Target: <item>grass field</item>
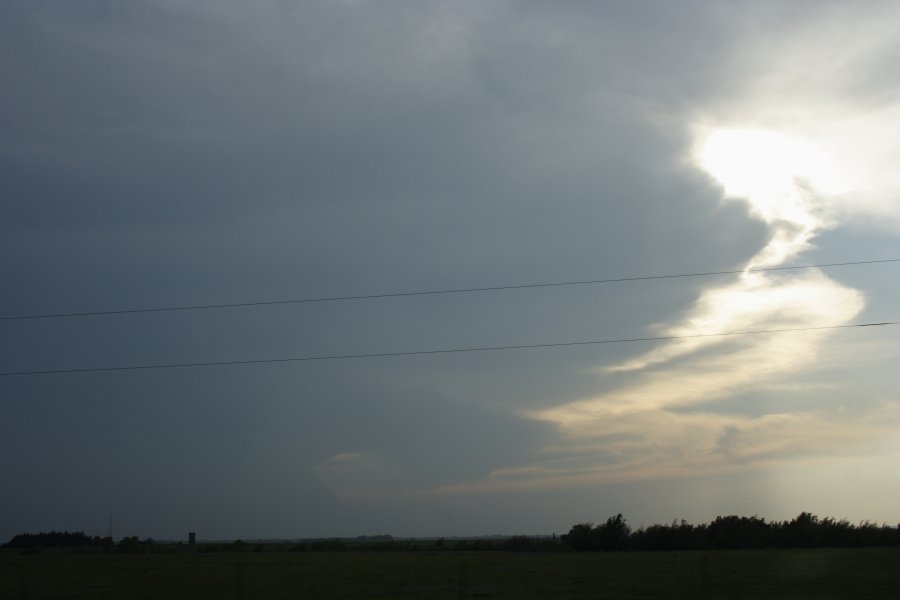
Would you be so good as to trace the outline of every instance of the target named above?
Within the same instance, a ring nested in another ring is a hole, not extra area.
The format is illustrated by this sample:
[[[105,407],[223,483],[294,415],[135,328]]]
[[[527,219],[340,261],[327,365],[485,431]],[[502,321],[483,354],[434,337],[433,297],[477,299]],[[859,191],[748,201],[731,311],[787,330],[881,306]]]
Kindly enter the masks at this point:
[[[224,599],[261,598],[563,598],[900,598],[900,549],[890,548],[588,554],[437,551],[300,553],[284,552],[130,554],[75,553],[49,550],[39,554],[0,553],[0,599],[83,598],[87,599],[196,598]]]

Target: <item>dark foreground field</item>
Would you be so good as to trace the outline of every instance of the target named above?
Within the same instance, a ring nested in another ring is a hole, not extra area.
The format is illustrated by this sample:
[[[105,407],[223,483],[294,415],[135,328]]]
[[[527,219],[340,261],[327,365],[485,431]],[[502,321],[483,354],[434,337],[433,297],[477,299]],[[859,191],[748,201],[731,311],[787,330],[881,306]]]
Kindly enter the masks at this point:
[[[47,552],[36,554],[0,553],[0,598],[42,599],[47,598],[217,598],[657,598],[900,598],[900,549],[812,549],[808,550],[780,550],[604,554],[480,552],[459,551],[294,553],[290,552],[222,553],[118,554]]]

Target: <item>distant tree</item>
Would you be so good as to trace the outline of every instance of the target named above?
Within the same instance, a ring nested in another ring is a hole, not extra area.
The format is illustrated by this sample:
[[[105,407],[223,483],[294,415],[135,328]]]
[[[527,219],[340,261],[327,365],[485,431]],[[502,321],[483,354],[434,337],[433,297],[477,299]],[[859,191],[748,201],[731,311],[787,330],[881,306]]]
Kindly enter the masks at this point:
[[[642,550],[675,550],[781,548],[889,546],[900,546],[900,523],[895,527],[865,521],[856,526],[845,520],[822,519],[810,513],[803,512],[789,522],[767,522],[760,517],[720,516],[708,524],[692,525],[683,520],[669,525],[654,525],[632,532],[620,514],[595,527],[590,523],[579,523],[560,539],[563,543],[576,551],[619,550],[627,549]]]
[[[671,525],[656,524],[637,530],[631,534],[631,547],[637,550],[660,551],[682,549],[695,549],[702,546],[702,541],[698,539],[694,526],[683,519],[679,522],[674,520]]]
[[[99,537],[92,537],[88,536],[82,532],[54,531],[31,534],[29,533],[17,534],[4,546],[8,548],[15,548],[20,549],[42,547],[69,547],[99,545],[101,541]]]
[[[771,545],[771,529],[765,520],[756,516],[748,517],[741,517],[734,515],[723,517],[719,516],[703,529],[710,547],[717,549],[740,549],[763,548]]]
[[[577,551],[618,551],[627,549],[629,545],[631,529],[621,513],[613,517],[608,518],[605,523],[595,526],[589,522],[580,523],[573,526],[568,533],[561,537],[562,542]]]
[[[597,526],[597,542],[600,548],[605,551],[618,551],[626,549],[628,545],[631,529],[620,512],[614,517],[610,517],[604,524]]]
[[[587,551],[591,551],[599,549],[599,544],[597,538],[597,534],[591,522],[583,522],[572,526],[569,532],[561,536],[562,541],[576,551],[580,552]]]
[[[796,547],[800,548],[822,546],[819,533],[820,526],[818,517],[806,512],[802,512],[791,521],[783,523],[781,527],[780,545],[788,547]]]

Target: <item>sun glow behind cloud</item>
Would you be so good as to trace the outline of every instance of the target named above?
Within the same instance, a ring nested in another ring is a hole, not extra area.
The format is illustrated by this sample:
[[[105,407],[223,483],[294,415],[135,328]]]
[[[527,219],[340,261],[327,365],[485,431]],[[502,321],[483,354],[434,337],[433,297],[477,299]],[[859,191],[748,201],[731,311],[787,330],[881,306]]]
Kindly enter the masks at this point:
[[[653,327],[659,335],[685,336],[733,331],[838,325],[853,322],[866,306],[864,295],[816,270],[760,273],[751,269],[789,265],[801,257],[821,232],[844,225],[900,232],[900,110],[895,89],[864,101],[846,82],[861,78],[897,48],[895,31],[870,25],[892,21],[898,11],[890,18],[852,15],[870,35],[840,50],[847,60],[823,66],[817,42],[838,25],[827,16],[809,22],[807,30],[775,33],[757,51],[744,53],[733,68],[744,75],[733,98],[692,115],[695,144],[688,152],[691,163],[721,188],[722,201],[745,203],[751,216],[764,222],[769,240],[744,264],[744,272],[729,283],[707,287],[685,314]],[[900,401],[893,395],[844,394],[853,383],[836,381],[825,374],[831,366],[867,365],[864,356],[885,358],[894,348],[827,330],[742,337],[695,338],[667,341],[633,358],[603,369],[620,374],[625,382],[609,392],[526,413],[527,417],[554,425],[561,436],[545,449],[543,461],[498,470],[473,486],[490,490],[713,475],[744,469],[763,469],[777,486],[786,473],[806,472],[808,486],[797,494],[808,507],[816,489],[836,489],[835,464],[889,464],[900,456],[897,433],[900,422]],[[764,400],[742,413],[739,399],[755,396]]]
[[[834,188],[834,180],[821,153],[813,146],[768,131],[721,128],[713,131],[699,146],[701,150],[696,155],[696,164],[722,185],[724,198],[746,202],[752,214],[766,223],[770,230],[769,242],[746,264],[744,273],[731,284],[704,290],[693,307],[677,324],[662,328],[666,336],[687,336],[751,330],[842,325],[854,318],[864,307],[863,295],[837,283],[818,271],[782,274],[751,272],[756,268],[780,266],[809,248],[811,238],[831,224],[827,216],[827,193],[819,190],[820,183]],[[735,343],[727,338],[690,338],[666,343],[632,360],[610,367],[610,371],[635,371],[672,360],[710,346],[733,347]],[[772,343],[756,340],[754,346]],[[816,336],[809,335],[805,338],[811,342]],[[785,364],[794,362],[785,356]]]
[[[744,204],[750,218],[763,222],[769,236],[755,253],[748,251],[741,275],[701,290],[691,308],[653,327],[655,335],[688,336],[734,331],[843,325],[854,321],[866,307],[865,295],[816,270],[757,273],[753,269],[799,264],[820,233],[857,219],[890,227],[900,224],[900,176],[894,167],[900,157],[900,105],[862,105],[842,88],[841,74],[870,62],[869,52],[881,52],[889,45],[868,44],[840,49],[859,62],[832,72],[817,52],[806,54],[833,24],[811,22],[809,32],[790,32],[788,41],[767,40],[766,47],[743,53],[760,62],[759,72],[744,64],[735,65],[734,94],[726,103],[716,99],[678,123],[694,133],[694,146],[684,149],[685,156],[720,192],[722,202]],[[836,363],[846,368],[846,356],[869,346],[865,340],[828,330],[740,337],[690,338],[665,342],[619,364],[603,365],[603,373],[615,372],[619,387],[593,396],[522,413],[525,417],[553,425],[559,436],[543,448],[542,460],[505,466],[480,479],[431,489],[423,493],[447,493],[706,475],[793,462],[791,469],[825,456],[847,457],[850,450],[896,437],[900,414],[897,397],[861,402],[846,413],[834,408],[835,384],[821,363],[823,354],[843,355]],[[742,413],[734,399],[764,394],[769,405]],[[383,466],[372,461],[351,467],[379,472]]]
[[[774,132],[749,129],[723,129],[714,130],[703,143],[696,161],[700,167],[722,184],[725,197],[745,200],[754,214],[773,227],[773,234],[769,243],[750,263],[747,268],[779,265],[807,247],[809,240],[829,222],[825,214],[825,204],[816,200],[839,189],[822,152],[811,144],[792,139]]]
[[[716,412],[715,403],[813,367],[822,344],[834,335],[831,330],[741,337],[697,337],[668,341],[633,359],[608,367],[608,371],[634,373],[630,384],[599,396],[528,413],[529,417],[554,424],[571,443],[592,449],[596,460],[593,467],[584,466],[591,461],[581,454],[577,473],[556,463],[556,476],[595,479],[665,477],[743,467],[752,462],[822,450],[830,444],[851,443],[864,437],[865,421],[857,427],[843,427],[827,411],[779,412],[751,417]],[[699,141],[694,163],[722,187],[723,200],[746,202],[751,215],[767,224],[770,240],[745,264],[745,271],[732,282],[704,290],[691,309],[674,323],[657,327],[665,336],[690,336],[739,331],[843,325],[852,321],[865,307],[864,295],[829,278],[820,271],[761,273],[751,269],[784,265],[809,248],[816,234],[836,224],[831,217],[831,198],[842,191],[832,166],[817,146],[771,131],[718,127]]]
[[[480,481],[449,488],[445,491],[486,490],[713,475],[738,469],[806,466],[825,478],[829,468],[815,458],[846,459],[855,452],[882,452],[870,448],[899,448],[885,443],[896,438],[900,409],[897,397],[863,402],[849,413],[834,409],[827,380],[816,377],[824,349],[841,354],[834,344],[840,333],[827,330],[741,337],[702,337],[667,341],[631,359],[603,369],[631,377],[617,389],[596,396],[524,413],[526,417],[557,426],[559,442],[546,448],[544,461],[501,469]],[[687,336],[736,331],[845,325],[852,322],[866,306],[864,294],[829,277],[820,270],[756,272],[752,269],[790,265],[810,249],[817,235],[848,222],[895,229],[900,223],[900,179],[890,167],[900,155],[899,107],[884,107],[862,114],[851,113],[841,101],[824,97],[805,107],[762,102],[757,106],[736,105],[731,124],[695,127],[696,143],[690,152],[693,164],[721,188],[722,202],[740,202],[768,228],[768,240],[744,265],[744,272],[729,283],[705,288],[685,315],[653,327],[660,336]],[[733,398],[757,391],[770,396],[773,406],[760,414],[737,414],[723,407]],[[823,400],[821,406],[798,408],[789,401],[816,387]],[[790,122],[790,115],[805,113],[820,116],[819,120]],[[777,128],[746,127],[743,123],[764,124],[768,117]]]
[[[830,461],[891,449],[897,453],[896,432],[900,422],[900,402],[897,398],[863,399],[850,411],[834,410],[832,382],[818,376],[823,351],[855,356],[866,342],[855,341],[851,350],[836,348],[837,332],[824,330],[755,336],[689,338],[665,342],[636,357],[603,369],[630,377],[626,384],[600,395],[524,413],[526,417],[554,425],[560,434],[559,442],[544,449],[545,460],[497,470],[480,481],[442,488],[447,493],[682,477],[716,475],[740,469],[796,469],[801,465],[827,479]],[[853,322],[867,305],[862,292],[837,282],[818,269],[761,273],[752,269],[789,265],[808,251],[817,235],[851,220],[891,228],[900,223],[900,180],[885,165],[900,154],[897,132],[899,108],[829,120],[824,116],[837,105],[822,100],[819,127],[785,127],[785,132],[731,125],[694,129],[698,136],[691,154],[693,164],[721,188],[722,201],[744,203],[750,215],[766,224],[769,240],[744,264],[744,272],[728,283],[703,289],[693,306],[677,319],[653,327],[660,336],[689,336],[724,332],[843,325]],[[766,395],[773,405],[759,414],[741,414],[725,407],[733,398],[756,392]],[[798,407],[790,401],[808,392],[822,396],[821,406]],[[766,120],[747,108],[745,122],[758,123]],[[795,115],[800,110],[789,105],[784,112]]]
[[[795,181],[805,179],[811,181],[818,190],[834,192],[838,187],[838,183],[824,153],[811,143],[795,140],[774,132],[751,129],[716,129],[703,141],[697,162],[724,186],[725,193],[730,196],[747,198],[766,220],[779,216],[786,218],[791,214],[796,218],[804,218],[804,208],[797,209],[792,203],[780,201],[783,194],[792,194]]]

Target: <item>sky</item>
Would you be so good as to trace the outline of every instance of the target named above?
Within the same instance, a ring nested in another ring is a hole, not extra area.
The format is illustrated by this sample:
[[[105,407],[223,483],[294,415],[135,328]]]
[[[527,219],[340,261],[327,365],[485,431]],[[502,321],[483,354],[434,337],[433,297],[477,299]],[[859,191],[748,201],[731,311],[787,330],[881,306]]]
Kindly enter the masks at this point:
[[[718,275],[310,303],[0,321],[0,540],[22,532],[71,530],[168,539],[291,538],[380,534],[419,536],[563,533],[576,523],[622,513],[634,527],[684,518],[699,524],[729,513],[787,520],[801,513],[897,524],[900,492],[900,326],[844,327],[900,320],[898,262],[795,269],[783,267],[900,259],[900,40],[896,2],[433,2],[39,1],[0,2],[0,317],[447,290],[728,271]],[[16,375],[21,372],[636,339],[667,338],[592,345],[183,368]],[[808,330],[726,337],[718,334],[775,329]]]

